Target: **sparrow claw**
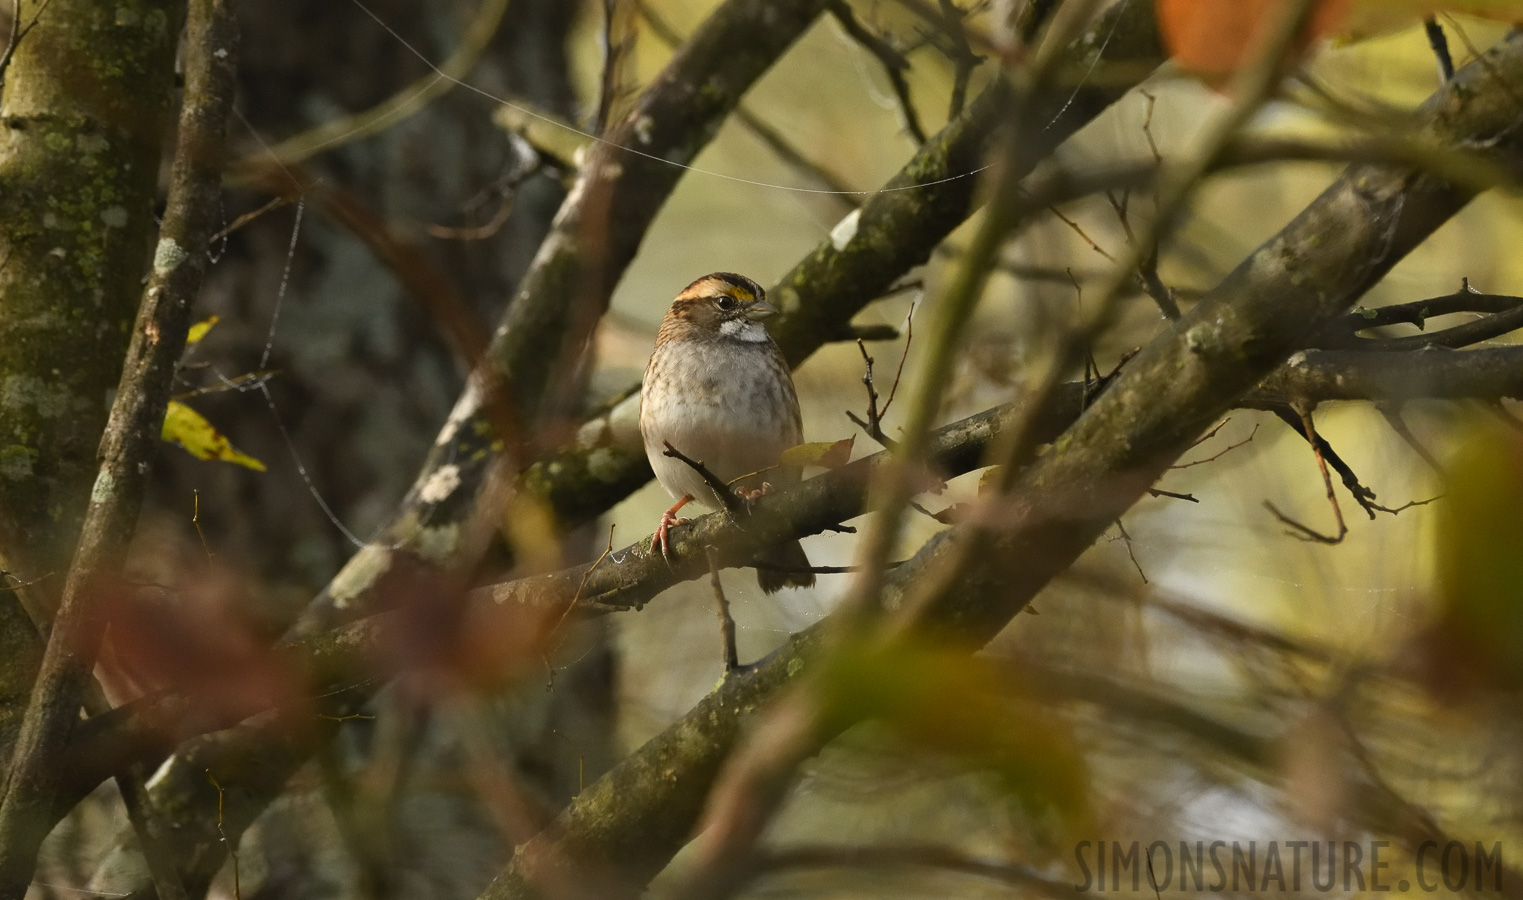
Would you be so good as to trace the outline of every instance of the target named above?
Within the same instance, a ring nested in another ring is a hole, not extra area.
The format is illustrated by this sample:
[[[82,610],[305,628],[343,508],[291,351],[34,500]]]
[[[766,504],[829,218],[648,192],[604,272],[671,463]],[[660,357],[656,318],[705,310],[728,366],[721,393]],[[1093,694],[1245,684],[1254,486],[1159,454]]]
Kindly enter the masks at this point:
[[[770,487],[770,483],[764,482],[759,489],[749,490],[742,488],[737,488],[736,493],[740,498],[748,502],[756,500],[766,495]]]
[[[683,504],[678,504],[678,506],[667,510],[663,513],[660,523],[654,533],[652,544],[652,549],[659,549],[663,558],[670,564],[669,550],[670,540],[668,534],[670,528],[686,525],[691,523],[690,518],[675,516],[675,510]]]

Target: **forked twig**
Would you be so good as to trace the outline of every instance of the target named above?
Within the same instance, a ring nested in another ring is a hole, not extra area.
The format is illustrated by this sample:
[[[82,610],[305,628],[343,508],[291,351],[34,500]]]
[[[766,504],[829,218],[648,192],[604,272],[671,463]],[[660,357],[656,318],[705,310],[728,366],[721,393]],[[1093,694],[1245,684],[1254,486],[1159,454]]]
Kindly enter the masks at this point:
[[[952,119],[961,114],[965,104],[968,86],[972,73],[983,60],[971,50],[963,20],[968,12],[960,8],[951,0],[940,0],[940,5],[945,23],[944,30],[950,42],[950,50],[947,54],[954,64],[954,74],[953,85],[949,100],[948,118]]]
[[[905,127],[918,146],[927,143],[927,136],[921,124],[911,96],[909,85],[904,75],[910,64],[901,52],[858,20],[851,8],[844,0],[833,0],[829,4],[829,11],[848,36],[878,60],[890,82],[898,100]]]
[[[882,423],[896,397],[907,357],[913,340],[913,317],[916,305],[911,302],[906,322],[905,343],[888,396],[879,408],[880,397],[876,389],[874,374],[875,359],[868,353],[862,340],[858,339],[857,344],[865,366],[862,382],[866,388],[868,396],[868,406],[865,420],[849,410],[845,413],[850,420],[881,445],[890,450],[897,449],[897,442],[887,436],[882,429]]]
[[[1123,541],[1130,559],[1145,585],[1150,583],[1135,554],[1132,539],[1130,535],[1125,528],[1122,520],[1118,518],[1115,522],[1117,528]]]
[[[1233,450],[1241,447],[1253,440],[1260,426],[1256,423],[1249,436],[1222,449],[1213,455],[1186,463],[1172,465],[1170,469],[1184,469],[1216,461]],[[1207,440],[1218,432],[1231,419],[1225,420],[1205,436],[1201,440]]]
[[[1327,498],[1333,509],[1337,526],[1337,534],[1332,536],[1325,535],[1283,514],[1272,503],[1265,501],[1266,508],[1283,524],[1292,530],[1290,534],[1310,541],[1331,545],[1340,544],[1348,531],[1340,506],[1337,500],[1330,474],[1321,449],[1321,443],[1318,439],[1310,411],[1299,407],[1296,411],[1301,418],[1307,439],[1311,445],[1324,483]]]
[[[0,84],[4,83],[4,76],[16,50],[19,45],[37,24],[41,16],[49,4],[50,0],[43,0],[36,12],[26,26],[20,28],[20,0],[14,0],[11,31],[4,52],[0,54]]]

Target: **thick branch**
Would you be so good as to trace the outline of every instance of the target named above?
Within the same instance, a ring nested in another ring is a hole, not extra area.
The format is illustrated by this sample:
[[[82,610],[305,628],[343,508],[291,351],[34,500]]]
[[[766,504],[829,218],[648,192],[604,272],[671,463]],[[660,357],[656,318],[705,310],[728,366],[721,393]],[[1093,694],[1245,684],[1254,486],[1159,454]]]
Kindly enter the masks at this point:
[[[592,150],[493,341],[490,358],[525,422],[536,421],[576,398],[548,396],[574,362],[656,214],[690,164],[753,83],[811,25],[826,5],[825,0],[730,0],[701,27],[649,87],[625,118]]]
[[[0,322],[0,522],[0,567],[15,579],[0,591],[0,621],[20,626],[29,618],[47,631],[96,472],[99,441],[141,293],[142,262],[151,247],[153,204],[165,127],[169,120],[178,5],[170,0],[133,0],[120,23],[115,8],[83,0],[30,0],[12,8],[21,29],[5,49],[11,62],[0,108]],[[5,642],[13,652],[0,655],[0,699],[0,750],[0,760],[7,761],[42,650],[34,627],[9,627]]]
[[[1470,192],[1406,169],[1359,166],[1350,170],[1282,232],[1253,254],[1175,326],[1146,348],[1047,453],[1020,475],[1011,502],[1013,526],[994,534],[966,524],[943,532],[888,577],[887,608],[921,611],[923,626],[977,646],[998,631],[1126,510],[1211,421],[1307,339],[1314,329],[1345,309],[1398,260],[1468,202]],[[580,795],[554,827],[524,847],[484,896],[495,898],[529,896],[577,872],[572,866],[604,864],[639,883],[660,868],[687,838],[719,764],[730,754],[741,716],[798,673],[809,670],[808,656],[822,625],[797,635],[752,673],[728,680],[694,710]],[[1490,79],[1523,82],[1523,36],[1515,36],[1458,75],[1454,87],[1425,104],[1419,122],[1444,142],[1486,147],[1516,164],[1523,113]],[[968,541],[988,552],[960,553]]]
[[[492,430],[495,393],[482,386],[497,383],[522,426],[530,431],[576,397],[551,394],[575,382],[568,372],[652,219],[698,152],[707,145],[743,93],[816,18],[825,0],[726,0],[650,85],[629,113],[592,151],[486,353],[490,375],[478,372],[455,407],[407,497],[380,538],[360,551],[306,610],[291,636],[311,636],[431,585],[441,572],[469,570],[483,550],[464,536],[501,513],[500,446]],[[208,882],[223,859],[223,830],[233,841],[283,786],[288,777],[332,731],[327,726],[305,730],[294,740],[285,721],[255,724],[186,749],[154,783],[154,801],[176,809],[215,810],[217,797],[205,781],[204,768],[238,766],[242,789],[227,794],[223,829],[207,815],[185,815],[177,834],[188,887],[194,894]]]
[[[23,896],[30,881],[38,846],[52,825],[53,794],[59,780],[58,759],[77,723],[105,627],[104,602],[118,587],[124,555],[134,529],[146,487],[148,466],[156,449],[175,370],[184,349],[192,308],[206,265],[205,248],[217,226],[222,148],[236,83],[236,26],[225,0],[197,0],[190,5],[186,84],[168,203],[153,264],[101,446],[101,462],[79,540],[11,764],[6,793],[0,805],[0,897]]]
[[[769,290],[769,299],[784,312],[770,329],[793,367],[798,365],[835,336],[844,333],[852,317],[887,292],[911,269],[926,262],[935,247],[978,207],[976,172],[985,164],[987,143],[1009,109],[1003,90],[987,89],[957,118],[935,136],[859,210],[847,215],[831,234]],[[1086,125],[1154,69],[1164,58],[1150,4],[1135,1],[1113,5],[1068,51],[1068,63],[1052,98],[1038,103],[1032,118],[1045,124],[1043,139],[1059,143]],[[575,445],[528,471],[524,483],[550,503],[561,521],[578,522],[593,518],[652,478],[637,432],[638,394],[632,390],[626,400],[580,429]]]
[[[651,555],[648,539],[610,554],[601,562],[483,588],[472,596],[476,604],[510,604],[559,617],[573,601],[580,615],[602,615],[612,610],[637,608],[674,584],[708,575],[707,549],[714,548],[720,566],[747,566],[756,549],[778,536],[803,537],[864,513],[866,481],[886,457],[880,453],[758,500],[744,528],[721,514],[705,516],[673,534],[673,565]],[[1523,398],[1523,346],[1459,352],[1366,353],[1315,351],[1295,355],[1238,403],[1238,408],[1266,410],[1300,399],[1305,401]],[[196,695],[162,694],[88,720],[68,751],[68,794],[59,800],[60,814],[102,780],[134,762],[153,762],[184,740],[228,727],[265,709],[258,703],[209,705]],[[334,705],[320,710],[327,715],[340,715],[364,689],[337,694],[384,656],[388,629],[399,628],[397,613],[384,613],[285,646],[280,652],[291,670],[301,672],[310,696],[332,696]],[[981,464],[986,449],[1018,411],[1007,404],[940,428],[932,443],[934,465],[949,477],[969,471]],[[1077,381],[1055,391],[1050,404],[1027,424],[1035,441],[1049,441],[1061,434],[1095,397]],[[1349,385],[1366,385],[1373,393],[1357,395]],[[1394,383],[1385,380],[1398,371],[1405,380]]]

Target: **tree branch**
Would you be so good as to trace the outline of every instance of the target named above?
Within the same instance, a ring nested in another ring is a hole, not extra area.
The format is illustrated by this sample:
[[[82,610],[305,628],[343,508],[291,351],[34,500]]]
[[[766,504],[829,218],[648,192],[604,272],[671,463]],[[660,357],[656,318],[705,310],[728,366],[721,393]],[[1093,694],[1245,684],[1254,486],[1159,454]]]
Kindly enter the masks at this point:
[[[60,755],[78,721],[106,624],[105,602],[115,591],[146,488],[148,465],[156,450],[176,368],[184,349],[194,301],[207,263],[204,250],[217,226],[223,145],[236,85],[237,26],[225,0],[196,0],[190,4],[186,82],[168,203],[153,264],[100,450],[102,459],[75,553],[12,759],[4,799],[0,804],[0,897],[25,895],[41,840],[50,831]]]
[[[767,292],[770,300],[784,312],[769,327],[792,367],[798,366],[835,335],[842,334],[852,317],[884,294],[911,269],[926,262],[937,245],[979,207],[976,172],[984,166],[989,139],[1008,111],[1008,97],[1001,87],[985,89],[960,116],[927,142],[912,159],[857,211],[847,215],[834,231]],[[1045,123],[1044,139],[1062,142],[1104,111],[1165,59],[1150,5],[1135,1],[1113,5],[1066,51],[1068,71],[1076,86],[1061,97],[1040,99],[1031,118]],[[530,469],[523,478],[524,486],[551,505],[560,521],[574,523],[595,517],[651,479],[651,471],[637,436],[638,392],[632,389],[625,400],[581,427],[573,445]],[[1106,77],[1082,78],[1092,68]]]
[[[597,563],[483,588],[473,593],[473,604],[514,605],[545,614],[595,616],[621,609],[637,609],[673,584],[709,575],[708,550],[713,549],[720,567],[747,566],[755,547],[769,540],[751,534],[760,522],[770,533],[802,538],[865,510],[865,486],[872,468],[884,462],[882,453],[761,498],[743,529],[721,513],[702,517],[674,537],[673,568],[649,553],[648,539],[603,555]],[[1236,404],[1242,409],[1269,410],[1299,399],[1311,401],[1387,399],[1391,400],[1523,398],[1523,346],[1446,353],[1367,353],[1315,351],[1295,356]],[[134,761],[155,762],[178,743],[231,725],[264,709],[261,704],[209,707],[198,695],[165,693],[92,718],[82,726],[67,755],[69,787],[59,801],[59,815],[102,780]],[[319,713],[340,716],[376,686],[355,687],[374,659],[384,655],[386,635],[399,627],[397,613],[384,613],[287,645],[279,651],[292,670],[301,672],[310,696],[327,697]],[[941,428],[933,441],[933,463],[949,477],[975,468],[1018,410],[1007,404]],[[1049,407],[1031,418],[1032,439],[1046,442],[1059,436],[1095,398],[1080,381],[1056,390]],[[1404,372],[1406,391],[1388,382],[1395,372]],[[1349,385],[1367,385],[1376,391],[1371,397],[1357,394]]]
[[[305,611],[289,637],[317,635],[337,622],[362,616],[421,589],[435,589],[445,573],[469,570],[480,560],[485,544],[473,539],[498,521],[503,495],[504,446],[495,440],[493,411],[499,394],[530,437],[538,426],[555,419],[576,397],[557,394],[576,380],[566,377],[651,221],[698,152],[707,145],[743,93],[817,17],[826,0],[726,0],[643,93],[630,111],[591,152],[486,352],[486,361],[463,392],[407,497],[379,539],[363,548]],[[154,801],[189,811],[216,808],[203,770],[237,765],[245,782],[227,796],[223,829],[204,815],[187,815],[178,822],[177,841],[187,887],[193,894],[204,887],[223,860],[222,829],[234,841],[332,729],[326,723],[302,728],[294,739],[289,721],[255,723],[185,749],[154,783]]]
[[[1043,455],[1014,482],[1014,523],[992,533],[968,524],[941,533],[888,578],[887,608],[920,611],[920,625],[977,646],[987,641],[1135,502],[1207,425],[1307,339],[1315,328],[1345,309],[1399,259],[1467,203],[1472,192],[1407,169],[1357,165],[1240,266],[1168,331],[1142,351],[1063,436],[1063,452]],[[524,846],[484,898],[535,896],[539,885],[575,875],[568,867],[599,862],[640,884],[663,865],[690,834],[709,782],[732,750],[742,717],[810,666],[809,657],[829,619],[796,636],[749,674],[728,680],[692,711],[580,795],[549,831]],[[1523,36],[1515,35],[1457,75],[1452,86],[1425,104],[1418,122],[1448,143],[1488,144],[1492,154],[1518,162],[1523,118],[1506,91],[1484,90],[1490,77],[1523,80]],[[975,540],[990,551],[964,555],[956,545]],[[965,563],[952,571],[944,567],[952,556]]]

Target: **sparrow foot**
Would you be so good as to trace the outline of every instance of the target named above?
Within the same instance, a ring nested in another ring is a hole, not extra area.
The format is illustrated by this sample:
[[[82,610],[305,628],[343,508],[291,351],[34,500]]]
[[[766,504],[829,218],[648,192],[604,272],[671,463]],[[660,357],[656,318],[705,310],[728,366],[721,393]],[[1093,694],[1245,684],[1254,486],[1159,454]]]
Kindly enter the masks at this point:
[[[770,489],[770,483],[764,482],[760,488],[753,490],[749,490],[742,488],[735,489],[736,495],[742,499],[748,502],[754,501],[766,495]]]
[[[669,529],[690,524],[691,518],[676,516],[677,511],[690,501],[691,497],[685,497],[662,513],[660,522],[653,535],[652,548],[660,550],[662,556],[670,564],[669,551]]]

